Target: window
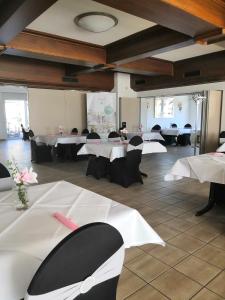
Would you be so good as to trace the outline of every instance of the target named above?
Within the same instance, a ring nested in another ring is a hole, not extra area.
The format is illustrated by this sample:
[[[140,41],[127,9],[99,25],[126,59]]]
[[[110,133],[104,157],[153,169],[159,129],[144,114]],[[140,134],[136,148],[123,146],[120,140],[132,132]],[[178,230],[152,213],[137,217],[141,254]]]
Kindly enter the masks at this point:
[[[155,118],[173,118],[174,116],[174,98],[170,97],[156,97],[155,100]]]

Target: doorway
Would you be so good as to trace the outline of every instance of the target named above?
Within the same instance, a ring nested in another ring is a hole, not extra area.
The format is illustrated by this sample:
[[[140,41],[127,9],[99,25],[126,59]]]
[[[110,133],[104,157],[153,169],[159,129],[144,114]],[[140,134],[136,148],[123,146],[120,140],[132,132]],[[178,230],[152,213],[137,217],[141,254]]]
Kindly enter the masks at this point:
[[[8,99],[6,100],[5,101],[5,113],[6,121],[7,139],[16,139],[21,138],[22,134],[21,127],[21,123],[26,128],[28,128],[29,124],[28,119],[28,104],[27,100],[12,100]]]

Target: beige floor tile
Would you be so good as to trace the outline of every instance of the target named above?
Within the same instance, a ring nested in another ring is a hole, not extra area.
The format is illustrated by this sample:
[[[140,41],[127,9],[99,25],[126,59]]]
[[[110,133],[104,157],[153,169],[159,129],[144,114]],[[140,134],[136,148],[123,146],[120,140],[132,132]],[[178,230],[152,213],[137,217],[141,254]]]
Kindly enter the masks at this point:
[[[190,254],[187,252],[177,248],[167,243],[165,247],[157,248],[156,248],[149,252],[152,256],[158,259],[168,265],[173,266]]]
[[[196,256],[205,261],[208,262],[213,265],[217,266],[218,268],[225,269],[225,251],[219,248],[213,246],[209,244],[208,244],[196,252],[195,251],[194,256]]]
[[[225,298],[225,271],[222,272],[222,273],[217,276],[214,280],[210,282],[207,286],[208,289],[224,298]]]
[[[214,293],[205,288],[204,288],[196,294],[192,299],[193,300],[222,300],[224,299]]]
[[[126,263],[126,267],[135,273],[147,282],[151,281],[162,273],[166,271],[169,267],[165,264],[161,262],[153,257],[147,254],[144,254],[137,257],[127,264]]]
[[[184,233],[184,234],[179,235],[169,240],[169,243],[181,249],[190,253],[192,253],[199,249],[205,245],[205,243],[199,240]]]
[[[169,298],[173,300],[189,300],[194,295],[201,289],[201,285],[200,285],[179,272],[173,269],[172,269],[167,272],[158,277],[158,278],[151,282],[151,285],[161,292]]]
[[[171,220],[170,220],[163,225],[165,225],[172,228],[176,229],[183,232],[189,229],[193,226],[194,226],[194,224],[181,218],[175,218]]]
[[[136,293],[132,295],[125,299],[128,300],[167,300],[168,298],[163,295],[155,289],[149,285],[146,285],[146,286],[137,291]]]
[[[154,228],[156,231],[164,241],[166,241],[171,238],[181,233],[181,232],[175,229],[169,227],[163,224],[161,224],[159,225]]]
[[[218,236],[218,233],[214,232],[211,231],[206,228],[201,226],[201,224],[197,225],[196,225],[190,229],[185,232],[185,233],[197,238],[205,242],[208,242],[212,240],[217,236]]]
[[[137,247],[132,247],[127,249],[126,248],[125,254],[125,258],[124,262],[125,264],[127,263],[138,256],[144,253],[144,251]]]
[[[124,268],[119,280],[119,282],[117,290],[117,300],[122,300],[129,296],[142,287],[146,284],[144,281],[132,272]]]
[[[215,246],[225,250],[225,234],[221,234],[223,235],[220,235],[212,241],[209,243]]]
[[[180,272],[194,280],[203,285],[205,285],[211,280],[219,273],[222,271],[218,268],[193,256],[190,256],[174,267],[176,270]]]

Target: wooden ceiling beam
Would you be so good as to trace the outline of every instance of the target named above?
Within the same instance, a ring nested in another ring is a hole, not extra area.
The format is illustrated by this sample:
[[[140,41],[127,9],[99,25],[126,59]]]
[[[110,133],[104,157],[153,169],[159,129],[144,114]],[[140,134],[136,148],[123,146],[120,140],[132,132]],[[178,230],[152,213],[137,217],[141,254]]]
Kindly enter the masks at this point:
[[[97,72],[90,74],[81,74],[77,76],[74,80],[64,80],[65,70],[65,64],[42,61],[36,59],[32,59],[19,57],[15,57],[7,55],[0,55],[0,82],[3,83],[22,84],[31,87],[49,88],[60,89],[76,89],[81,90],[104,91],[109,91],[113,89],[114,85],[114,78],[113,73],[101,72]]]
[[[188,36],[173,30],[161,26],[157,25],[142,31],[134,34],[112,43],[106,46],[107,56],[107,63],[112,64],[120,64],[127,63],[152,56],[158,54],[193,44],[194,40]]]
[[[203,45],[207,45],[219,42],[219,41],[223,41],[225,38],[225,29],[221,28],[219,28],[215,30],[204,34],[202,35],[197,36],[195,39],[196,43],[203,44]]]
[[[63,63],[84,65],[85,66],[93,66],[97,64],[106,64],[106,52],[104,48],[100,46],[67,39],[55,36],[33,31],[25,31],[21,33],[9,43],[6,46],[5,54],[27,57]]]
[[[222,0],[188,0],[184,1],[178,0],[161,0],[161,1],[178,9],[186,13],[212,24],[213,25],[220,28],[225,28],[225,2]]]
[[[95,1],[114,8],[136,16],[177,31],[190,36],[193,37],[200,34],[214,30],[217,27],[223,27],[225,11],[224,10],[224,5],[222,0],[150,0],[128,0],[124,1],[120,0],[95,0]]]
[[[124,64],[119,65],[114,68],[114,71],[116,71],[133,74],[150,75],[164,75],[173,76],[173,63],[168,61],[158,59],[154,58],[145,58],[147,59],[143,59]]]
[[[2,0],[0,6],[0,44],[6,44],[8,43],[27,26],[53,4],[58,0]]]

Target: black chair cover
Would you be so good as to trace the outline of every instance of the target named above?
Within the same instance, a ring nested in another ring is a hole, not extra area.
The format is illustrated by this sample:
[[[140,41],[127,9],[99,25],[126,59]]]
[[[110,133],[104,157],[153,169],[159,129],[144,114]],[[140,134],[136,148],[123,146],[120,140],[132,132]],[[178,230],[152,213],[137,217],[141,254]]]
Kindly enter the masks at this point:
[[[100,135],[99,137],[98,133],[94,132],[92,132],[87,135],[87,139],[100,139]]]
[[[185,128],[192,128],[191,124],[187,123],[184,127]]]
[[[22,138],[24,141],[29,140],[29,132],[26,132],[24,128],[22,128],[22,130],[23,138]]]
[[[107,176],[109,163],[109,159],[101,156],[100,157],[96,157],[92,155],[89,158],[88,165],[86,173],[86,176],[91,175],[95,177],[97,179],[99,179]],[[93,132],[87,135],[87,140],[90,139],[100,139],[100,137],[97,133]]]
[[[10,174],[8,170],[4,165],[0,163],[0,178],[5,178],[10,177]]]
[[[41,265],[34,276],[28,288],[28,295],[32,296],[45,294],[70,285],[83,281],[90,276],[105,262],[123,246],[123,240],[120,234],[115,228],[108,224],[102,223],[93,223],[84,226],[73,232],[61,241],[50,253]],[[116,300],[116,292],[119,276],[119,275],[92,287],[88,292],[81,294],[74,299],[78,300]],[[122,269],[121,261],[115,265]]]
[[[71,134],[78,134],[78,129],[77,128],[73,128],[71,131]]]
[[[191,145],[191,141],[190,137],[191,139],[191,134],[181,134],[183,135],[179,135],[177,138],[177,145],[185,146],[190,145]]]
[[[28,133],[29,137],[30,138],[34,137],[34,132],[30,129]]]
[[[152,132],[156,131],[158,131],[156,132],[161,131],[161,126],[157,124],[153,126],[151,130]]]
[[[31,144],[31,161],[37,163],[45,162],[49,162],[52,161],[52,157],[51,153],[52,147],[44,144],[40,145],[37,145],[36,141],[33,139],[32,138],[30,142]]]
[[[221,132],[219,137],[221,138],[225,138],[225,131],[223,131]]]
[[[177,124],[173,123],[172,125],[171,123],[171,128],[177,128]]]
[[[141,174],[139,168],[139,166],[141,162],[142,154],[142,150],[138,149],[134,149],[129,151],[128,150],[126,157],[124,158],[120,158],[116,159],[111,163],[110,164],[109,171],[110,181],[113,182],[117,183],[121,185],[126,188],[135,182],[139,182],[143,184],[143,182]],[[129,144],[136,147],[137,146],[141,145],[143,142],[142,138],[139,136],[135,136],[130,140]]]
[[[81,134],[84,135],[88,135],[89,134],[89,130],[86,128],[84,129],[83,129]]]
[[[108,138],[115,138],[120,137],[120,134],[115,131],[113,131],[109,133]]]

